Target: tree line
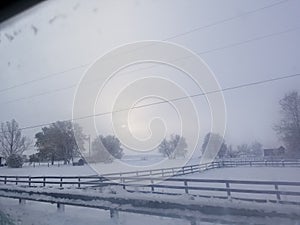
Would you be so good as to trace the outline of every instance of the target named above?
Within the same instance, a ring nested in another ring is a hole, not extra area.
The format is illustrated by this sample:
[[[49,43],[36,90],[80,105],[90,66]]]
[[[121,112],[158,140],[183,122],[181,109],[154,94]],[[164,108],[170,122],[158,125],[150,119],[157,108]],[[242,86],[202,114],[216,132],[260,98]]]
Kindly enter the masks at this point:
[[[85,144],[89,137],[83,133],[82,128],[77,124],[70,121],[58,121],[48,126],[42,127],[40,131],[35,134],[35,141],[31,140],[22,134],[17,121],[13,120],[1,123],[0,136],[0,157],[4,158],[8,166],[14,167],[18,167],[22,166],[23,159],[22,155],[31,145],[36,147],[37,153],[30,155],[29,162],[41,162],[45,161],[53,163],[56,161],[62,161],[66,164],[71,162],[76,157],[82,157],[80,149],[85,150]],[[278,136],[287,150],[286,157],[300,157],[300,96],[296,90],[287,94],[281,99],[279,103],[281,111],[281,120],[272,128],[277,132]],[[249,156],[260,157],[263,153],[262,145],[256,141],[251,144],[245,144],[239,145],[234,148],[226,143],[223,137],[218,134],[212,133],[208,133],[204,138],[202,146],[202,154],[207,150],[209,140],[210,142],[210,147],[218,146],[219,150],[217,156],[219,158],[232,158],[244,156]],[[91,162],[111,162],[115,159],[121,159],[124,154],[122,145],[118,138],[112,135],[99,135],[93,139],[90,147],[90,152],[84,156]],[[173,134],[168,138],[164,138],[158,147],[158,151],[165,157],[172,159],[186,156],[188,146],[185,138],[177,134]]]
[[[236,158],[253,157],[251,158],[259,157],[263,157],[263,148],[262,144],[257,141],[255,141],[250,144],[246,144],[246,143],[238,145],[235,148],[231,145],[227,145],[225,140],[220,134],[214,133],[209,132],[205,137],[202,146],[201,151],[202,149],[202,155],[205,151],[209,151],[212,150],[208,148],[214,148],[219,147],[219,150],[216,157],[220,159],[225,158]],[[208,144],[209,140],[211,142],[209,147]]]
[[[82,131],[82,128],[77,124],[70,121],[58,121],[48,126],[42,127],[40,132],[35,134],[35,142],[34,142],[25,136],[21,134],[21,129],[15,119],[2,123],[1,122],[0,139],[0,156],[6,160],[6,164],[11,167],[21,167],[25,158],[21,155],[31,146],[36,148],[37,152],[29,156],[29,162],[49,162],[53,165],[55,161],[61,161],[65,164],[72,162],[75,157],[79,157],[83,158],[81,150],[85,149],[84,145],[88,138]],[[97,162],[104,162],[113,161],[114,157],[120,159],[123,155],[123,150],[120,141],[115,136],[109,135],[106,136],[100,135],[94,139],[92,143],[92,158]]]

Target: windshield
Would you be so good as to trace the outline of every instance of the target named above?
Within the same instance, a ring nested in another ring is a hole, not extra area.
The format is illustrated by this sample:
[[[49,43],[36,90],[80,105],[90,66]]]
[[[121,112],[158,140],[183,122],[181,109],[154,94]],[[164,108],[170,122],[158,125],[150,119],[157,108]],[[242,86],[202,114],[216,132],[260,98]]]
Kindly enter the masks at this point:
[[[249,223],[274,224],[296,224],[300,217],[298,211],[300,184],[299,170],[300,162],[300,119],[299,60],[300,56],[299,33],[299,12],[300,2],[292,0],[276,1],[154,1],[129,0],[123,1],[93,0],[89,1],[70,0],[66,1],[30,1],[26,4],[3,2],[0,26],[0,163],[1,187],[11,191],[21,185],[24,192],[34,187],[70,195],[77,192],[84,197],[67,202],[58,200],[54,195],[27,200],[31,203],[21,210],[4,190],[0,189],[0,217],[14,224],[19,220],[23,224],[57,224],[47,211],[52,205],[40,203],[50,199],[59,209],[70,206],[70,215],[59,214],[60,221],[68,221],[72,224],[80,224],[88,217],[91,224],[95,222],[95,213],[89,204],[84,201],[86,189],[96,191],[94,208],[109,210],[112,218],[125,224],[137,224],[146,216],[145,223],[169,224],[196,223],[200,221],[210,224],[235,223],[244,223],[242,210],[246,210],[250,217]],[[115,194],[117,201],[102,205],[99,192],[104,193],[104,198]],[[98,219],[111,223],[102,210]],[[240,216],[224,219],[219,215],[231,216],[236,214]],[[81,219],[76,217],[79,210],[83,210]],[[143,199],[143,204],[139,204],[132,199]],[[262,216],[267,216],[275,220],[266,221]],[[7,199],[11,213],[5,207]],[[27,216],[36,211],[34,218]],[[21,196],[13,196],[23,202]]]

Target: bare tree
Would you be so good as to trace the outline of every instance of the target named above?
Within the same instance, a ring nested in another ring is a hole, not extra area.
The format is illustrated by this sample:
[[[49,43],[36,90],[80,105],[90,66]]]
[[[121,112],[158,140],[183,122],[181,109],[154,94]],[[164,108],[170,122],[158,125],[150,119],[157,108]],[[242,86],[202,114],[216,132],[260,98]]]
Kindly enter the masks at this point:
[[[187,153],[187,144],[185,138],[180,136],[181,135],[176,134],[172,134],[170,140],[170,145],[172,149],[173,153],[174,154],[172,154],[174,158],[179,157],[183,157],[184,159]]]
[[[187,153],[186,147],[187,149],[187,144],[185,138],[177,134],[172,134],[169,141],[167,139],[163,139],[163,140],[158,147],[159,152],[163,154],[163,156],[167,157],[170,159],[174,159],[177,157],[185,157]]]
[[[233,148],[232,145],[229,145],[227,149],[226,157],[230,158],[234,158],[238,157],[238,151]]]
[[[299,156],[300,154],[300,97],[298,93],[299,92],[294,91],[285,95],[283,99],[281,99],[279,103],[281,107],[281,113],[282,117],[280,122],[274,128],[274,129],[277,133],[287,149],[289,154],[292,156]]]
[[[166,139],[165,137],[158,147],[159,152],[165,157],[171,158],[172,152],[172,148],[171,150],[169,142]]]
[[[91,160],[97,162],[111,162],[115,159],[120,159],[124,156],[123,150],[121,146],[121,143],[118,138],[112,135],[103,136],[101,135],[95,138],[92,143],[92,147],[93,157]]]
[[[202,146],[202,155],[206,152],[212,152],[214,148],[215,149],[218,149],[217,157],[220,158],[224,158],[227,152],[227,146],[224,139],[220,134],[216,133],[208,132],[210,133],[207,133],[204,139]]]
[[[21,155],[24,151],[28,149],[28,148],[31,143],[27,137],[23,136],[22,137],[21,131],[17,122],[13,119],[12,121],[8,121],[4,123],[1,123],[0,140],[0,152],[5,159],[12,155]]]
[[[253,156],[258,157],[262,157],[263,155],[263,151],[262,144],[260,142],[256,141],[254,141],[250,146],[250,154]]]
[[[240,156],[248,156],[250,153],[250,146],[249,148],[248,144],[244,144],[246,143],[239,145],[237,145],[237,151]]]

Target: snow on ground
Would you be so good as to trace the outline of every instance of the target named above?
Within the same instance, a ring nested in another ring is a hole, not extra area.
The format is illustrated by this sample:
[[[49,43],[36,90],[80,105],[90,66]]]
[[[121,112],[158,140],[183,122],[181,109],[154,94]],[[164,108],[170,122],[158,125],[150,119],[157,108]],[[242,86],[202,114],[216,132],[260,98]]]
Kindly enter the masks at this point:
[[[94,175],[96,174],[94,170],[88,165],[80,166],[64,165],[60,165],[59,167],[56,165],[52,166],[42,165],[36,165],[35,167],[27,165],[28,166],[24,166],[21,168],[14,168],[0,167],[0,174],[3,175],[17,175],[22,176],[20,175],[29,176],[72,176],[76,175],[80,176],[89,175]]]
[[[244,166],[246,167],[225,168],[221,168],[209,170],[204,172],[191,174],[179,177],[198,179],[214,179],[237,180],[265,181],[284,181],[291,182],[293,181],[300,182],[300,168],[294,167],[254,167]],[[277,196],[273,194],[259,194],[237,193],[231,193],[231,197],[246,198],[252,198],[263,199],[276,200]],[[260,185],[238,184],[231,184],[230,186],[231,188],[259,190],[275,190],[274,185]],[[291,186],[279,185],[279,190],[284,191],[295,191],[300,192],[300,186]],[[300,202],[300,196],[293,196],[281,195],[281,200],[291,201],[295,201]],[[189,185],[195,186],[224,187],[224,184],[217,184],[193,183]],[[226,196],[226,192],[220,192],[202,191],[202,194],[207,195],[222,196]],[[191,193],[197,194],[197,191],[191,191]]]
[[[117,223],[112,219],[110,217],[109,211],[104,210],[80,207],[72,206],[66,206],[64,212],[58,212],[55,204],[44,203],[28,201],[25,205],[19,205],[16,199],[0,198],[0,211],[3,211],[13,221],[15,225],[58,225],[62,224],[67,225],[80,225],[84,224],[91,225],[116,225]],[[151,225],[155,224],[160,225],[178,225],[187,224],[187,221],[176,219],[153,216],[141,215],[140,214],[124,213],[120,212],[119,225]]]
[[[221,168],[209,170],[204,172],[191,174],[180,177],[192,178],[219,179],[245,180],[255,180],[286,181],[300,181],[300,168],[294,167],[251,167],[248,166],[246,167]]]
[[[48,203],[33,202],[29,201],[25,204],[18,204],[17,200],[2,198],[0,196],[0,212],[2,211],[17,224],[32,225],[43,224],[41,225],[64,224],[68,225],[90,224],[105,224],[109,225],[118,224],[130,224],[134,225],[143,223],[145,225],[156,223],[157,225],[172,224],[189,224],[189,221],[171,218],[167,218],[129,213],[124,212],[120,213],[120,219],[118,223],[109,217],[109,212],[103,210],[69,206],[67,205],[64,212],[58,212],[55,206]],[[124,192],[121,188],[120,193],[107,190],[100,193],[98,190],[85,192],[86,196],[102,198],[88,203],[96,205],[111,204],[104,199],[114,197],[125,199],[129,198],[141,201],[152,201],[176,203],[179,201],[187,206],[195,204],[214,206],[218,206],[241,209],[248,208],[256,211],[264,211],[272,214],[272,216],[267,218],[257,217],[246,217],[255,224],[269,224],[300,225],[295,220],[286,218],[277,218],[272,213],[276,211],[283,213],[293,214],[298,212],[298,209],[288,205],[279,205],[275,203],[266,203],[254,204],[250,202],[232,201],[225,199],[212,199],[193,197],[192,199],[189,195],[184,195],[174,198],[174,196],[163,196],[155,194],[131,193]],[[223,216],[212,215],[210,214],[203,216],[218,221],[220,216],[225,219],[226,218],[236,222],[244,221],[244,215],[238,216],[223,215]],[[66,190],[39,188],[38,191],[53,193],[63,193],[82,194],[82,191],[77,189]],[[188,210],[180,211],[178,215],[190,215]],[[119,207],[128,209],[133,207],[130,203]],[[206,223],[200,222],[200,224],[219,224],[218,222]],[[24,187],[14,187],[18,190],[25,189]],[[83,205],[85,201],[79,199],[74,202],[80,201]],[[176,209],[165,209],[173,212]],[[200,214],[197,214],[201,220],[202,218]],[[31,192],[30,196],[35,196]],[[104,192],[107,195],[103,196]],[[64,201],[71,201],[66,199]],[[260,223],[263,221],[267,223]],[[43,199],[45,198],[39,195]]]
[[[126,159],[132,166],[124,167],[120,167],[119,163],[112,162],[114,163],[103,163],[93,164],[81,166],[74,166],[70,164],[66,165],[58,164],[53,165],[49,165],[45,163],[41,165],[35,164],[35,168],[33,165],[25,165],[21,168],[14,168],[0,167],[0,175],[12,175],[45,176],[69,176],[76,175],[80,176],[89,175],[94,175],[98,173],[92,168],[95,168],[103,174],[110,173],[116,173],[132,171],[147,170],[148,168],[144,166],[145,161],[151,161],[153,158],[147,158],[144,160],[140,160],[140,158],[134,158],[137,160],[135,161],[131,158]],[[176,160],[169,160],[168,167],[175,167],[179,165],[185,166],[184,161],[185,160],[180,159]],[[195,158],[190,160],[189,165],[200,163],[198,158]],[[156,168],[166,168],[164,167],[158,167]]]
[[[1,216],[1,211],[8,215],[14,222],[14,224],[31,225],[49,225],[64,224],[69,225],[90,224],[98,224],[109,225],[116,224],[109,216],[109,212],[103,210],[70,206],[66,206],[65,213],[57,212],[56,205],[52,205],[47,203],[34,202],[28,201],[26,205],[19,205],[17,200],[4,198],[0,198],[0,218]],[[193,178],[223,179],[246,180],[259,180],[282,181],[300,181],[300,168],[278,167],[238,167],[234,168],[222,168],[209,170],[199,173],[182,176],[180,177]],[[24,166],[23,168],[15,169],[3,167],[0,170],[0,175],[29,175],[34,176],[43,175],[47,176],[56,175],[61,175],[65,176],[72,175],[91,175],[95,174],[94,170],[87,165],[81,166],[64,165],[54,166],[41,165],[36,167],[30,166]],[[172,224],[190,224],[186,221],[175,219],[127,213],[120,213],[120,220],[119,224],[129,224],[133,225],[138,224],[150,225],[155,224],[159,225]],[[112,164],[105,164],[104,166],[108,167]],[[114,168],[111,172],[116,172]],[[252,188],[250,185],[248,188]],[[276,196],[271,197],[275,198]]]
[[[161,161],[157,162],[157,158],[147,158],[142,160],[139,158],[132,159],[128,158],[126,162],[125,158],[122,162],[118,162],[116,159],[113,163],[103,164],[105,163],[90,164],[92,168],[93,168],[97,171],[102,174],[116,173],[125,172],[129,172],[147,170],[161,169],[163,168],[182,167],[188,165],[192,165],[197,164],[200,162],[199,158],[194,158],[190,159],[187,163],[187,159],[182,158],[174,159],[170,159],[160,157]]]

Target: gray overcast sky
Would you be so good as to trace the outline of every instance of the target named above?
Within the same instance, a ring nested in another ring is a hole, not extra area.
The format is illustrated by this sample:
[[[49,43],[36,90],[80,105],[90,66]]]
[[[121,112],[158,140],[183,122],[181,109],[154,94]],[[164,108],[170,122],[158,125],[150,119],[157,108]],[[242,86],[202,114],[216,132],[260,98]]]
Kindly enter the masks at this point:
[[[75,86],[86,69],[95,59],[119,45],[142,40],[163,40],[198,27],[204,28],[170,40],[168,40],[186,47],[199,54],[214,73],[222,88],[300,72],[300,41],[299,21],[300,0],[289,0],[253,13],[244,13],[282,1],[268,0],[229,0],[225,1],[215,0],[160,1],[156,0],[140,1],[136,0],[116,1],[90,1],[69,0],[65,1],[52,1],[43,3],[23,14],[1,25],[0,34],[0,90],[52,74],[59,73],[50,78],[0,92],[0,121],[15,119],[19,122],[21,127],[71,118]],[[278,102],[283,95],[292,90],[299,90],[300,78],[296,77],[266,84],[229,91],[224,93],[227,112],[227,120],[226,141],[233,144],[248,143],[258,139],[265,147],[272,147],[280,144],[272,128],[279,118],[279,107]],[[190,95],[196,91],[189,87],[189,82],[181,81],[179,76],[170,72],[164,71],[165,75],[184,85]],[[209,114],[204,112],[199,121],[203,124],[201,132],[202,137],[209,129]],[[195,98],[198,108],[205,108],[205,99]],[[240,17],[212,25],[216,22],[244,14]],[[159,72],[159,68],[151,69],[147,73],[155,74]],[[40,129],[25,131],[27,135],[32,135]],[[127,76],[138,77],[140,73],[136,72]],[[53,93],[42,94],[49,91]],[[248,41],[257,38],[255,41]],[[258,37],[269,36],[265,38]]]

